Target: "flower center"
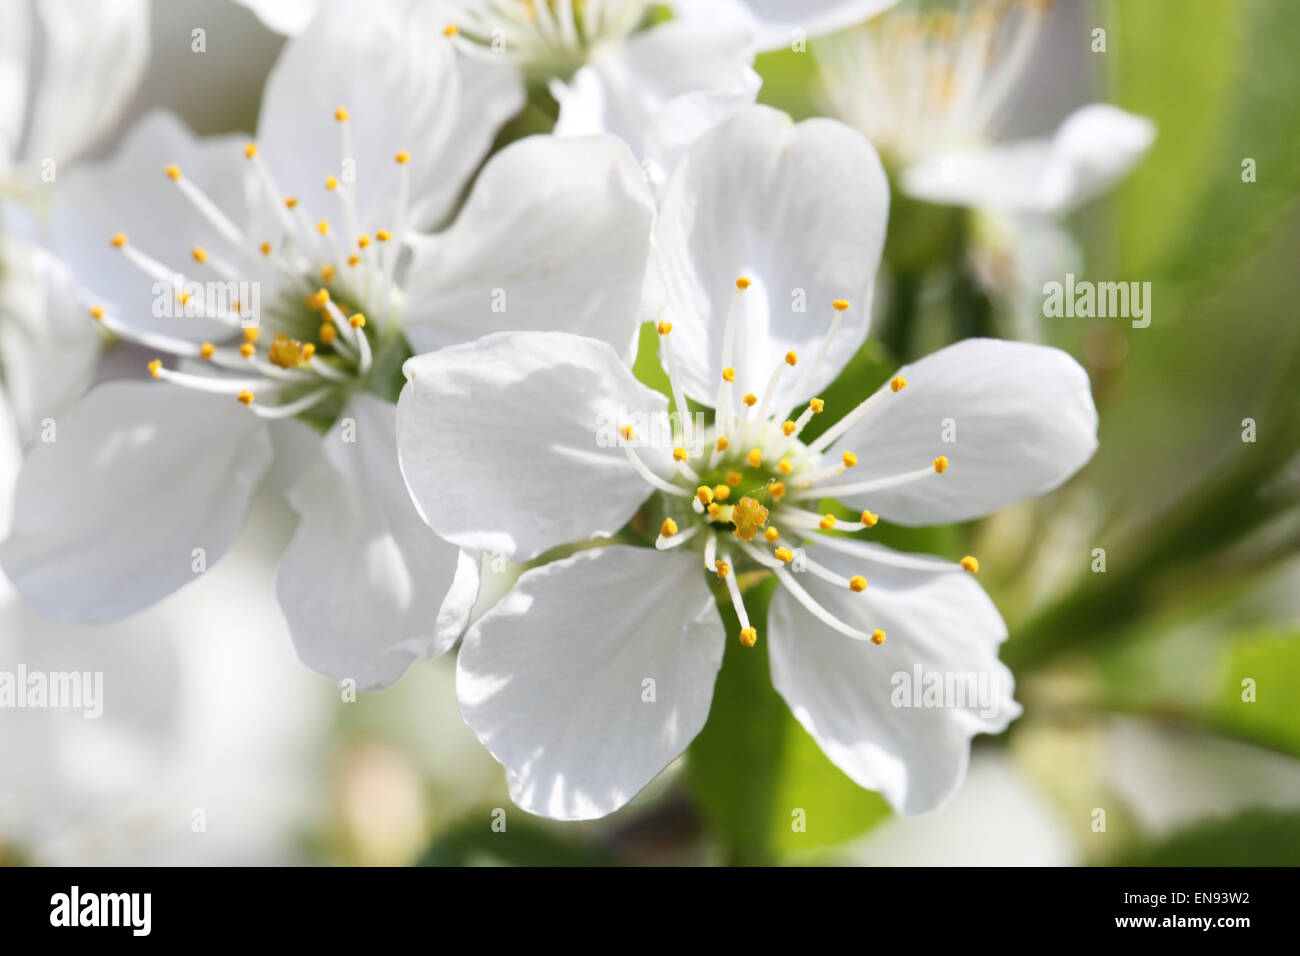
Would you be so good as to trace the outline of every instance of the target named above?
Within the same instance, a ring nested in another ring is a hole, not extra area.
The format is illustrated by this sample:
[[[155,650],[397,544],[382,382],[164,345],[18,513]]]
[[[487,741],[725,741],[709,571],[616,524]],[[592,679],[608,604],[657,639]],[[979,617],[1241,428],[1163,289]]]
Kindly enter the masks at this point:
[[[798,354],[789,351],[770,376],[762,397],[752,393],[737,397],[736,370],[730,364],[736,344],[741,301],[752,282],[739,278],[723,337],[722,370],[714,424],[694,436],[671,345],[672,324],[661,321],[658,328],[677,413],[679,443],[672,453],[676,472],[670,480],[652,471],[636,452],[637,435],[630,425],[619,432],[626,455],[646,481],[659,492],[654,501],[663,518],[655,544],[660,551],[690,545],[701,549],[704,568],[725,582],[740,621],[742,643],[753,647],[758,633],[750,623],[736,577],[737,570],[769,570],[817,618],[846,636],[883,643],[884,630],[863,630],[838,619],[816,601],[793,576],[801,571],[858,594],[869,586],[864,575],[844,576],[806,555],[802,541],[816,534],[825,546],[844,551],[844,540],[825,533],[862,531],[876,526],[879,516],[865,509],[852,520],[808,510],[799,503],[850,494],[863,494],[934,478],[949,468],[946,456],[904,473],[855,481],[847,477],[859,463],[856,451],[827,455],[826,448],[909,383],[899,375],[813,441],[805,444],[799,437],[812,418],[825,410],[825,401],[815,397],[793,417],[786,418],[775,404],[785,374],[799,375],[792,394],[803,394],[826,356],[850,302],[834,301],[832,322],[812,361],[801,368]]]
[[[347,226],[337,230],[327,218],[311,219],[299,198],[281,194],[255,143],[243,147],[262,203],[273,211],[273,238],[249,236],[174,163],[163,172],[240,261],[228,261],[201,245],[190,248],[188,272],[168,265],[134,247],[124,232],[109,239],[133,266],[155,280],[155,314],[211,320],[226,329],[222,345],[145,331],[98,305],[89,305],[90,314],[112,334],[179,359],[206,363],[211,369],[183,371],[165,366],[161,357],[148,363],[153,377],[198,390],[231,395],[263,418],[300,417],[326,429],[338,415],[352,390],[367,389],[393,401],[401,386],[400,364],[411,354],[399,327],[401,296],[394,283],[408,189],[409,154],[400,151],[394,158],[401,170],[395,228],[362,233],[351,186],[332,174],[322,177],[323,190],[336,200]],[[350,115],[341,106],[333,113],[340,130],[341,168],[351,168]],[[268,264],[273,271],[275,291],[269,309],[261,309],[261,281],[248,277],[264,273]]]

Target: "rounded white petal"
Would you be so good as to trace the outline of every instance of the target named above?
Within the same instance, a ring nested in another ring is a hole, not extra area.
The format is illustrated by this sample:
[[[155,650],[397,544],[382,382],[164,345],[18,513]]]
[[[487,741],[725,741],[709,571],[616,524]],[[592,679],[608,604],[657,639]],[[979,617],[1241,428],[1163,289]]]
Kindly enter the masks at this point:
[[[525,573],[511,593],[469,630],[459,655],[457,690],[462,715],[487,748],[506,767],[512,800],[528,812],[559,819],[591,819],[621,808],[688,746],[707,720],[716,674],[722,662],[725,634],[698,557],[621,546],[590,550]]]
[[[165,168],[173,163],[236,224],[246,221],[245,180],[248,165],[242,150],[242,137],[195,138],[175,117],[166,113],[151,113],[132,129],[115,158],[101,163],[80,165],[62,176],[52,204],[50,222],[51,250],[69,264],[83,291],[78,293],[130,326],[192,341],[217,340],[230,334],[229,327],[209,318],[185,317],[174,303],[175,290],[170,281],[161,281],[133,264],[124,250],[113,247],[110,238],[124,232],[130,245],[192,281],[217,281],[219,276],[192,261],[192,248],[201,245],[215,258],[237,265],[247,261],[247,252],[226,241],[165,175]]]
[[[11,536],[0,547],[0,564],[26,601],[42,613],[59,619],[98,622],[119,619],[144,608],[199,577],[226,553],[243,523],[251,494],[271,461],[271,449],[264,423],[233,400],[154,383],[116,382],[98,387],[58,420],[55,441],[33,444],[18,479]]]
[[[560,137],[610,132],[625,141],[650,175],[671,170],[681,150],[712,126],[754,100],[762,81],[753,70],[754,47],[745,33],[682,21],[672,21],[636,34],[623,43],[596,47],[587,65],[578,70],[568,84],[556,83],[551,87],[562,107],[554,131]]]
[[[665,315],[673,324],[674,351],[687,395],[712,406],[721,376],[724,328],[740,276],[752,280],[737,318],[734,361],[739,392],[763,393],[769,378],[788,350],[810,360],[831,326],[833,301],[845,299],[851,303],[826,359],[797,394],[803,370],[785,376],[777,405],[794,406],[828,385],[860,346],[868,331],[874,280],[882,251],[889,201],[888,187],[877,153],[861,135],[834,120],[814,119],[795,126],[785,114],[765,107],[750,107],[706,133],[687,149],[665,189],[655,234],[667,297]]]
[[[407,227],[428,227],[445,217],[488,149],[498,129],[523,103],[522,81],[506,64],[461,57],[442,32],[445,22],[432,11],[361,0],[332,0],[306,31],[288,43],[268,78],[258,130],[264,157],[282,194],[299,196],[312,221],[322,218],[346,225],[345,211],[339,196],[324,189],[327,176],[334,175],[353,196],[362,232],[399,228],[400,175],[409,175]],[[335,117],[340,106],[347,112],[348,155],[344,155],[341,124]],[[403,150],[411,156],[405,171],[393,158]]]
[[[150,20],[148,0],[42,0],[34,4],[44,39],[41,54],[41,66],[24,154],[30,164],[53,160],[62,164],[72,159],[115,123],[144,73],[149,52]]]
[[[836,455],[844,451],[857,453],[859,464],[836,481],[846,483],[899,475],[929,466],[939,456],[948,458],[948,470],[890,489],[842,496],[845,503],[877,512],[886,519],[907,525],[941,524],[980,517],[1015,501],[1036,496],[1058,487],[1089,461],[1096,449],[1098,420],[1086,371],[1064,351],[1044,346],[990,339],[971,339],[949,346],[899,371],[909,384],[895,394],[883,385],[875,407],[835,443]]]
[[[869,587],[859,594],[804,573],[796,580],[825,608],[846,623],[863,630],[883,629],[887,637],[882,645],[846,637],[815,618],[785,588],[778,588],[771,601],[768,622],[773,682],[797,718],[831,760],[861,786],[880,792],[903,816],[936,810],[954,793],[964,777],[973,734],[1001,732],[1021,711],[1012,697],[1014,678],[997,657],[998,646],[1008,635],[999,614],[980,586],[958,566],[926,570],[918,563],[899,561],[896,553],[878,546],[855,542],[852,553],[811,545],[807,556],[844,576],[865,575]],[[953,691],[925,695],[934,680],[953,687]]]
[[[30,68],[33,46],[33,26],[29,0],[0,0],[0,14],[6,27],[0,34],[0,172],[5,172],[17,157],[25,124]]]
[[[290,36],[300,33],[308,26],[323,4],[323,0],[236,0],[236,2],[252,10],[268,29]]]
[[[1071,113],[1051,140],[1030,140],[964,150],[933,157],[904,171],[901,188],[912,196],[933,202],[982,208],[1003,212],[1060,215],[1104,191],[1133,168],[1154,142],[1156,129],[1152,121],[1107,104],[1091,104]]]
[[[867,20],[897,4],[900,0],[801,0],[797,3],[786,0],[671,0],[670,4],[679,15],[691,19],[699,19],[753,31],[760,50],[775,50],[785,47],[794,48],[797,43],[810,37],[832,32]]]
[[[634,469],[619,441],[618,429],[629,422],[648,436],[665,437],[665,443],[635,449],[659,473],[669,470],[672,443],[666,425],[666,398],[638,382],[608,343],[565,333],[520,332],[492,334],[474,342],[415,357],[405,364],[408,382],[398,405],[397,438],[403,476],[424,520],[440,535],[463,548],[496,553],[515,560],[528,560],[553,547],[618,532],[654,490]]]
[[[538,136],[515,143],[494,157],[482,171],[453,226],[439,235],[416,241],[406,289],[405,332],[414,349],[421,352],[471,340],[488,332],[512,330],[562,330],[604,339],[623,354],[630,349],[640,322],[639,306],[649,252],[653,205],[639,167],[623,142],[607,136],[568,140]]]
[[[302,520],[279,566],[276,592],[300,658],[310,667],[339,681],[351,678],[361,690],[376,690],[396,682],[417,658],[430,659],[448,651],[462,633],[478,591],[478,564],[438,537],[420,521],[403,483],[397,460],[394,406],[376,397],[358,393],[323,440],[318,458],[291,490],[288,498]]]

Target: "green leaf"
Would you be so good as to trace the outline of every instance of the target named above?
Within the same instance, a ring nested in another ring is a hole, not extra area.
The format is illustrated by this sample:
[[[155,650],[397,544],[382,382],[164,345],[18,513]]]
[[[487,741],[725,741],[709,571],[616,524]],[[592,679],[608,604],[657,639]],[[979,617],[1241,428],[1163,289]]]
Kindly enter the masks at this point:
[[[798,853],[837,845],[868,830],[889,814],[886,804],[877,794],[859,787],[830,762],[798,722],[772,686],[765,638],[767,606],[777,582],[771,577],[746,594],[746,607],[761,639],[756,647],[747,649],[731,638],[717,683],[708,724],[690,748],[688,770],[690,785],[702,814],[726,842],[730,862],[739,865],[764,865]],[[722,608],[729,636],[738,632],[739,625],[728,604]]]
[[[1300,634],[1280,634],[1274,630],[1236,636],[1231,643],[1211,712],[1211,720],[1222,732],[1300,757]]]
[[[1184,830],[1166,841],[1133,849],[1113,862],[1120,866],[1294,866],[1300,859],[1300,814],[1271,811],[1253,811],[1225,820],[1217,820]]]

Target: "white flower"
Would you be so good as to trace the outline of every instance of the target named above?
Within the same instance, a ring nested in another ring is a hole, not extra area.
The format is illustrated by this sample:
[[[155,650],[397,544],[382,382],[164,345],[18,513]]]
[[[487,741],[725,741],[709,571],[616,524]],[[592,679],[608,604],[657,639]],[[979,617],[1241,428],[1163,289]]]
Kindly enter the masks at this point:
[[[760,639],[746,615],[738,575],[768,569],[780,582],[768,616],[773,681],[802,723],[844,772],[909,815],[937,807],[958,787],[973,733],[999,731],[1020,712],[996,650],[1006,631],[990,600],[961,566],[819,531],[864,531],[880,517],[909,525],[965,520],[1057,486],[1089,459],[1095,447],[1096,417],[1085,372],[1064,353],[1042,347],[985,340],[963,342],[912,365],[814,441],[801,441],[802,429],[825,408],[817,393],[835,379],[865,338],[873,278],[883,243],[889,191],[876,154],[862,138],[834,120],[793,125],[777,112],[753,106],[703,136],[685,153],[666,189],[655,233],[664,255],[670,319],[660,325],[661,357],[671,380],[678,425],[669,429],[666,398],[639,383],[609,344],[570,334],[502,333],[410,360],[397,416],[403,476],[427,523],[450,542],[527,561],[559,547],[613,535],[639,514],[654,548],[610,542],[528,570],[511,593],[470,628],[460,651],[458,694],[467,721],[506,769],[513,799],[530,812],[565,819],[598,817],[623,805],[686,747],[705,722],[725,639],[712,591],[728,589],[747,645]],[[994,694],[986,709],[891,707],[891,674],[927,672],[983,675]],[[856,520],[837,520],[811,510],[828,496],[860,512]],[[716,422],[697,432],[687,415],[687,399],[716,409]],[[943,442],[946,417],[954,420],[958,442]]]
[[[339,1],[287,47],[268,81],[255,143],[228,137],[196,141],[165,115],[142,121],[113,162],[70,178],[52,210],[55,237],[86,291],[85,307],[113,334],[158,351],[148,380],[104,384],[58,422],[58,441],[35,447],[19,476],[15,528],[0,550],[0,561],[27,602],[51,616],[84,621],[114,620],[146,607],[195,578],[225,553],[243,521],[251,493],[268,476],[274,444],[295,481],[288,498],[302,520],[279,568],[277,593],[300,655],[310,666],[365,689],[389,685],[416,659],[448,650],[464,627],[477,590],[477,560],[438,539],[418,521],[396,466],[393,402],[406,356],[501,328],[577,328],[630,350],[648,248],[651,213],[637,165],[623,145],[607,137],[568,142],[540,136],[511,145],[485,165],[452,223],[430,237],[412,230],[445,224],[502,122],[516,111],[524,94],[513,69],[456,54],[437,23]]]
[[[115,123],[143,73],[148,53],[149,15],[147,0],[104,3],[93,0],[12,0],[3,5],[0,39],[0,375],[22,438],[33,438],[45,417],[61,411],[88,385],[98,356],[99,337],[81,319],[66,268],[40,247],[49,199],[76,159]]]
[[[682,18],[704,21],[750,31],[761,50],[773,50],[791,46],[810,37],[833,32],[864,21],[897,4],[899,0],[746,0],[670,0],[670,4]]]
[[[1050,4],[1038,0],[1007,3],[979,0],[957,12],[916,13],[916,4],[888,13],[855,30],[819,41],[814,50],[831,112],[863,132],[880,149],[904,193],[929,202],[974,208],[981,218],[980,272],[990,285],[1006,287],[1040,282],[1044,248],[1051,248],[1050,265],[1070,262],[1069,240],[1053,222],[1105,190],[1130,171],[1151,146],[1156,132],[1152,121],[1107,104],[1087,104],[1065,119],[1051,138],[997,143],[996,136],[1020,87]]]

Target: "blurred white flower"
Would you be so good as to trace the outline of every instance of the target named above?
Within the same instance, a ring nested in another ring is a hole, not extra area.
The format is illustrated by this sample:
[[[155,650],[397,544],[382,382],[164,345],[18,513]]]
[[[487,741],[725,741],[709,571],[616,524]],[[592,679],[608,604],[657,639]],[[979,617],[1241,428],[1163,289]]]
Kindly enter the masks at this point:
[[[969,574],[976,562],[948,563],[818,531],[860,531],[874,526],[879,514],[909,526],[965,520],[1058,486],[1093,455],[1097,420],[1085,372],[1062,351],[979,339],[948,348],[910,367],[811,443],[798,435],[825,403],[813,396],[836,378],[863,342],[888,209],[888,187],[874,149],[844,125],[820,119],[796,126],[777,111],[752,106],[689,146],[666,189],[656,227],[672,321],[660,323],[661,358],[672,385],[678,424],[669,424],[666,399],[638,382],[606,342],[563,333],[502,333],[411,359],[397,417],[403,474],[423,516],[437,533],[460,546],[527,561],[561,546],[615,534],[644,507],[661,524],[655,548],[601,545],[525,572],[511,593],[469,629],[459,656],[458,694],[466,720],[506,769],[514,801],[531,812],[562,819],[596,818],[620,808],[684,749],[706,721],[725,638],[709,581],[720,577],[738,614],[742,644],[756,643],[737,578],[740,573],[770,569],[781,583],[768,610],[773,680],[800,721],[838,767],[909,815],[933,810],[958,787],[974,733],[1001,731],[1018,713],[1010,673],[996,658],[1006,631],[995,607]],[[891,674],[983,674],[991,692],[984,706],[901,707],[893,699]],[[862,512],[855,522],[799,507],[830,496]],[[690,424],[687,398],[716,409],[716,423],[698,432]],[[833,316],[824,333],[798,307],[804,298]],[[945,445],[938,426],[948,415],[960,420],[961,444]],[[845,290],[863,304],[857,310],[835,296]]]
[[[867,20],[897,4],[898,0],[777,0],[668,0],[678,15],[686,19],[703,21],[750,33],[760,50],[768,51],[787,47],[794,48],[808,38],[832,32]]]
[[[1011,292],[1035,284],[1073,258],[1071,241],[1054,222],[1113,185],[1137,164],[1155,140],[1154,123],[1108,104],[1088,104],[1066,117],[1052,138],[996,143],[997,134],[1017,94],[1027,81],[1026,70],[1051,4],[1036,0],[1007,3],[979,0],[956,11],[919,12],[919,3],[910,3],[857,29],[821,41],[813,46],[830,111],[863,132],[881,151],[904,193],[925,201],[976,209],[984,222],[976,239],[986,244],[975,251],[979,275],[996,290]]]
[[[149,364],[156,382],[116,382],[97,389],[59,422],[59,441],[35,447],[19,479],[17,520],[0,560],[26,601],[51,616],[78,621],[113,621],[146,607],[193,580],[227,551],[272,460],[272,435],[280,437],[297,479],[288,495],[302,522],[279,567],[277,594],[300,655],[311,667],[369,690],[395,682],[414,659],[444,653],[464,628],[477,591],[477,561],[437,538],[419,521],[399,475],[392,424],[401,363],[412,352],[466,340],[496,328],[578,328],[630,349],[648,250],[651,209],[634,159],[614,138],[523,140],[502,151],[484,167],[453,223],[446,225],[500,126],[521,104],[523,91],[512,68],[457,54],[434,20],[395,15],[383,6],[337,1],[286,48],[268,81],[256,141],[195,139],[165,114],[144,119],[114,161],[70,177],[51,211],[56,248],[75,268],[85,307],[108,331],[180,361]],[[414,230],[445,225],[436,236]]]
[[[148,56],[149,16],[147,0],[0,0],[0,181],[0,377],[23,441],[32,439],[46,417],[64,409],[89,384],[99,352],[100,335],[81,320],[66,269],[37,245],[44,239],[44,217],[52,194],[77,158],[112,126],[140,79]]]

